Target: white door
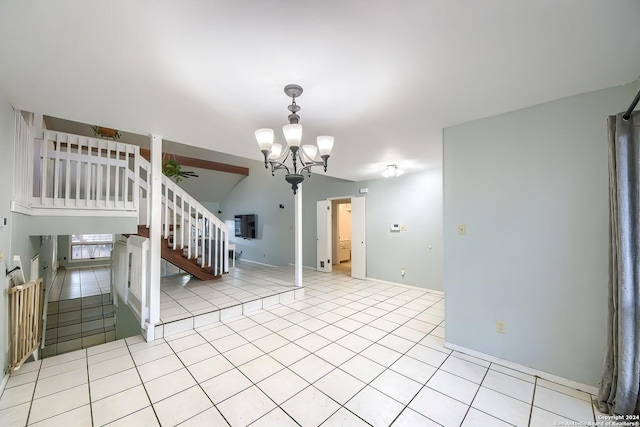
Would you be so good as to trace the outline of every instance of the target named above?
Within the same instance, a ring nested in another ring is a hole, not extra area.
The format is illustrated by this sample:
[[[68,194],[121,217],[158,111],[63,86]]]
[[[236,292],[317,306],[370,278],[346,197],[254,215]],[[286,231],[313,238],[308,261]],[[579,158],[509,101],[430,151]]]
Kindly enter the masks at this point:
[[[358,279],[366,279],[366,239],[365,216],[365,197],[351,197],[351,246],[352,250],[351,257],[351,277]]]
[[[331,252],[331,237],[332,233],[331,222],[331,202],[328,200],[322,200],[317,202],[317,271],[326,272],[332,272]]]

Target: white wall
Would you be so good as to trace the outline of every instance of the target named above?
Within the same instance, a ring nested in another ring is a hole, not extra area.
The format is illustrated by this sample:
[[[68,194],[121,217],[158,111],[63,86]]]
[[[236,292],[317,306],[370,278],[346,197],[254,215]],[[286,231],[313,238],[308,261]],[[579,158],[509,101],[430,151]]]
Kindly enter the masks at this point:
[[[572,97],[445,129],[444,134],[444,217],[446,314],[446,341],[455,344],[596,387],[600,377],[604,358],[607,302],[608,252],[608,166],[606,116],[625,110],[635,94],[635,85],[631,84]],[[506,335],[495,333],[497,319],[506,322]],[[457,224],[465,224],[467,235],[457,235]]]
[[[0,269],[1,273],[0,286],[3,290],[7,288],[7,283],[4,273],[5,264],[10,270],[13,266],[13,256],[17,255],[21,257],[22,264],[25,269],[25,278],[29,280],[29,271],[30,259],[39,252],[40,242],[40,236],[30,236],[30,230],[25,224],[20,222],[20,214],[12,213],[10,209],[12,194],[14,167],[13,159],[14,155],[14,115],[13,108],[0,92],[0,150],[4,160],[0,169],[0,216],[8,219],[7,226],[0,228],[0,250],[3,254],[4,262],[0,262]],[[0,312],[0,360],[2,371],[9,366],[8,315],[8,300],[3,291],[0,297],[3,306]]]
[[[11,219],[10,203],[12,194],[13,172],[12,162],[13,154],[13,123],[14,119],[12,107],[0,92],[0,150],[3,154],[5,161],[0,169],[0,217]],[[0,260],[1,279],[0,280],[0,299],[2,303],[0,311],[0,367],[3,371],[9,364],[8,333],[8,300],[4,292],[7,288],[7,283],[4,272],[5,264]],[[0,250],[3,254],[4,260],[10,268],[11,264],[11,222],[9,221],[8,225],[0,228]],[[0,381],[2,377],[2,372],[0,372]]]

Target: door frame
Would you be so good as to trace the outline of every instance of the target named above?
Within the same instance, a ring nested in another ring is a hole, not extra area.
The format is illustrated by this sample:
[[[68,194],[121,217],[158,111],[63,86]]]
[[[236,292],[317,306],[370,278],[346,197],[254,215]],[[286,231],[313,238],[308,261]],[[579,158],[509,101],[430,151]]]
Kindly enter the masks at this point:
[[[353,277],[353,264],[354,256],[351,257],[351,277],[352,277],[364,280],[366,278],[366,243],[356,246],[364,251],[361,258],[364,265],[355,270],[365,272],[365,274],[361,277]],[[363,196],[348,195],[346,196],[328,197],[328,198],[319,200],[318,202],[325,200],[329,202],[331,207],[334,200],[350,200],[353,205],[353,199],[358,198],[366,198]],[[329,247],[331,247],[333,253],[333,240],[332,233],[333,223],[331,219],[331,213],[334,209],[329,210],[329,236],[331,236],[331,242],[329,242]],[[352,254],[354,249],[353,238],[354,222],[352,216],[351,233],[351,246]],[[362,223],[366,234],[366,204],[363,213]],[[317,222],[316,227],[321,219],[317,216],[316,220]],[[337,254],[332,254],[333,260]],[[323,218],[322,221],[327,220]]]

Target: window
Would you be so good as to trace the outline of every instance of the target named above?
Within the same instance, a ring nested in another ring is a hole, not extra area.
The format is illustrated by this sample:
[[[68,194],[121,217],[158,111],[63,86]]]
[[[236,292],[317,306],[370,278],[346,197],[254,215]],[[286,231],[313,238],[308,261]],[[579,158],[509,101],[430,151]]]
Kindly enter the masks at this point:
[[[113,234],[79,234],[77,235],[72,235],[70,241],[70,252],[71,254],[70,261],[89,260],[93,260],[110,258],[113,245]]]

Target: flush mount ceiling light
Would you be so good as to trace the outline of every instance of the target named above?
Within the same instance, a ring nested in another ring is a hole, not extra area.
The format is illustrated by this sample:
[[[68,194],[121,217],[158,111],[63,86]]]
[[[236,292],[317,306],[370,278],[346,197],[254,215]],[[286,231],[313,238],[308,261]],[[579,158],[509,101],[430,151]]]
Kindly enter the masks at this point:
[[[383,170],[382,175],[386,178],[394,177],[398,177],[402,175],[404,172],[401,168],[400,170],[397,165],[393,164],[392,164],[390,165],[389,165]]]
[[[267,128],[255,130],[256,139],[265,160],[265,168],[271,167],[272,175],[275,176],[275,171],[282,169],[286,170],[285,180],[291,185],[294,194],[296,194],[299,185],[304,179],[304,173],[311,177],[311,166],[323,166],[325,173],[327,169],[327,161],[333,148],[334,136],[317,136],[317,145],[306,144],[301,146],[302,127],[299,123],[300,116],[296,113],[301,109],[296,103],[296,98],[302,94],[303,90],[301,86],[294,84],[290,84],[284,87],[285,94],[293,99],[287,109],[292,113],[288,115],[289,124],[283,127],[283,132],[289,147],[284,147],[280,144],[274,142],[274,130]],[[292,160],[292,168],[285,164],[290,156]],[[317,160],[318,155],[321,160]]]

